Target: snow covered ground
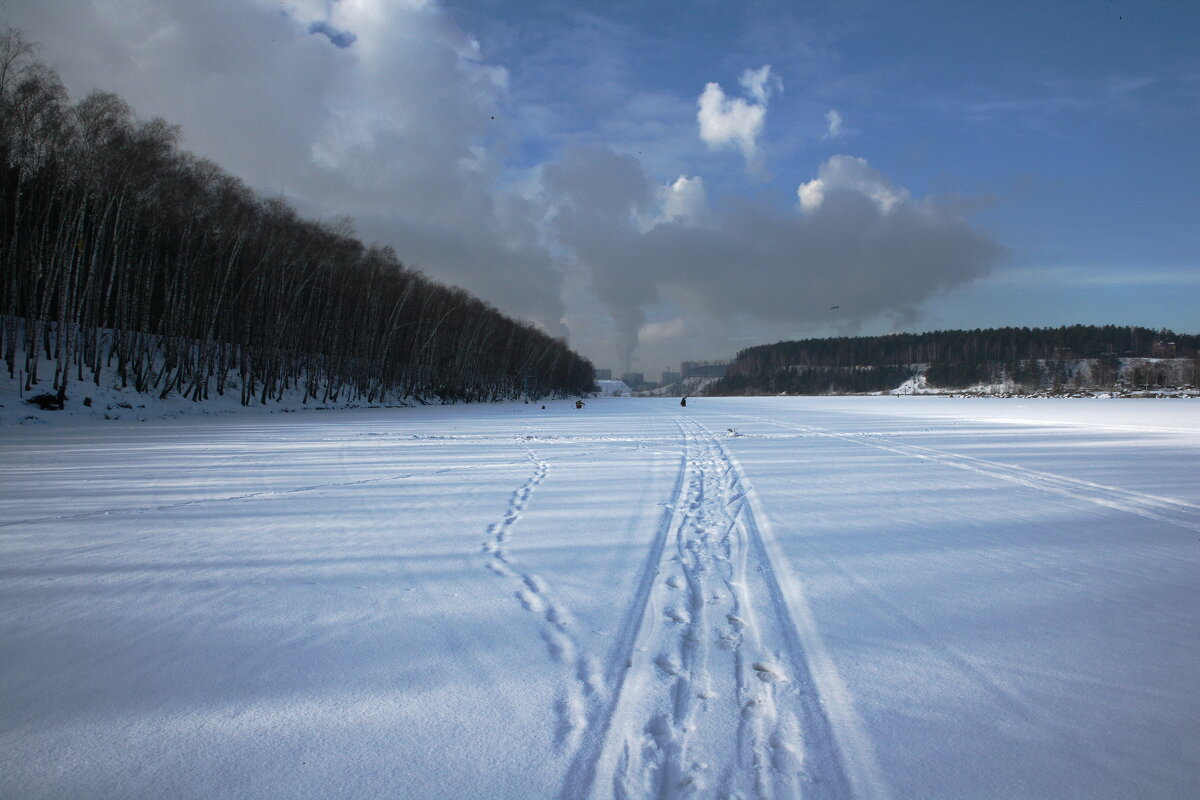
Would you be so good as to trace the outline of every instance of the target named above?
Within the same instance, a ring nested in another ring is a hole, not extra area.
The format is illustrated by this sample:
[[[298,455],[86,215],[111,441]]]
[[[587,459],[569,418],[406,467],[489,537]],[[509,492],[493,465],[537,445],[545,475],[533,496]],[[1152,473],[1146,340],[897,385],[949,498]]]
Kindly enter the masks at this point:
[[[593,399],[579,412],[571,404],[464,406],[114,421],[79,418],[0,428],[0,796],[7,798],[425,797],[1194,798],[1200,792],[1200,403],[1187,400],[1008,400],[901,397],[732,399]]]

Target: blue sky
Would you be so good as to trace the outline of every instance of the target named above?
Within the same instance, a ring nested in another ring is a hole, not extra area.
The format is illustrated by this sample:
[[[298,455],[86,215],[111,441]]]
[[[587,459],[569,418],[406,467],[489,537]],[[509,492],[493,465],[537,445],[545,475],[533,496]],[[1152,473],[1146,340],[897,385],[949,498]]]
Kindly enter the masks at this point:
[[[78,99],[95,87],[121,93],[143,117],[162,116],[183,126],[185,147],[213,158],[265,194],[284,194],[309,216],[351,216],[362,238],[389,243],[410,264],[564,336],[600,366],[655,373],[684,359],[727,358],[746,345],[802,336],[961,327],[1114,323],[1200,331],[1200,47],[1200,4],[1192,2],[537,2],[385,0],[51,0],[4,0],[0,22],[23,29]]]

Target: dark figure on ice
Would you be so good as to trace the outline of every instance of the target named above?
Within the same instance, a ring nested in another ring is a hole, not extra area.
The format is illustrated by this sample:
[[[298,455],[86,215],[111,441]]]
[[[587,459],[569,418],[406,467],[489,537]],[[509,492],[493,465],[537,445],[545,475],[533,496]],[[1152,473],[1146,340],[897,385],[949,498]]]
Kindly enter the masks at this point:
[[[681,397],[681,401],[680,405],[683,407],[686,407],[687,400],[686,396]]]
[[[577,400],[574,406],[578,409],[582,409],[585,405],[583,401],[581,400]]]

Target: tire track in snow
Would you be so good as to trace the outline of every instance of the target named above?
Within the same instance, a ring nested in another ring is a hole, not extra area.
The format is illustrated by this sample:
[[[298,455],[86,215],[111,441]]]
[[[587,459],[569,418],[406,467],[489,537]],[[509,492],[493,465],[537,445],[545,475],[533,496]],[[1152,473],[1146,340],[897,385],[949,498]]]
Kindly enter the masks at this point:
[[[640,586],[610,667],[625,669],[606,708],[599,709],[591,747],[581,750],[568,774],[562,797],[683,798],[696,796],[845,798],[855,790],[843,769],[844,756],[824,710],[805,647],[756,520],[755,504],[739,467],[707,428],[677,415],[686,451],[670,514],[658,532],[642,575],[653,578]],[[876,780],[872,797],[887,794]]]
[[[488,569],[514,586],[514,595],[524,609],[542,619],[542,636],[553,659],[564,667],[567,674],[564,693],[556,702],[558,717],[557,743],[569,751],[576,748],[588,722],[587,709],[588,699],[599,694],[602,687],[601,675],[594,662],[584,654],[572,630],[573,622],[567,608],[558,601],[546,581],[535,573],[522,568],[509,552],[508,547],[514,528],[524,514],[531,496],[549,473],[549,464],[538,456],[523,439],[518,438],[517,443],[534,467],[534,472],[510,497],[508,507],[501,519],[489,525],[482,550],[489,555],[486,565]]]
[[[1090,482],[1010,464],[1006,464],[923,446],[901,443],[889,438],[837,432],[822,428],[786,423],[749,415],[737,415],[742,418],[825,437],[844,440],[898,454],[945,465],[1031,488],[1154,520],[1195,532],[1200,532],[1200,506],[1186,501]]]

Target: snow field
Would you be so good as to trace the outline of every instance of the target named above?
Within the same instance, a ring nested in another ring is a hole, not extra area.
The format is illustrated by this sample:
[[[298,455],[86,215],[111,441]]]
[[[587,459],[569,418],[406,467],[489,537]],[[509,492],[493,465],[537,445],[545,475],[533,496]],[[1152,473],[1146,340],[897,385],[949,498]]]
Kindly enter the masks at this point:
[[[1200,758],[1192,745],[1200,718],[1200,627],[1193,612],[1200,600],[1200,419],[1192,401],[998,400],[875,397],[663,400],[593,400],[580,412],[567,402],[257,415],[134,423],[81,421],[0,428],[0,796],[11,797],[971,797],[1191,797],[1200,789]]]

